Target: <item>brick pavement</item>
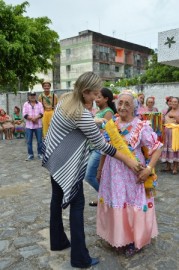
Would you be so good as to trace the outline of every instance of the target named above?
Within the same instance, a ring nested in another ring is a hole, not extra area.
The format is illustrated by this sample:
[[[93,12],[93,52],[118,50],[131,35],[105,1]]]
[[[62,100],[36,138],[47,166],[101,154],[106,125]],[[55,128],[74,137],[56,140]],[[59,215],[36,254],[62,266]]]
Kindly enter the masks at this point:
[[[60,252],[51,252],[49,248],[49,209],[51,190],[48,172],[41,167],[41,163],[37,158],[29,162],[25,161],[27,155],[25,141],[24,139],[19,140],[15,139],[11,141],[0,141],[0,214],[1,218],[0,231],[0,270],[8,269],[9,270],[66,270],[75,269],[70,266],[70,249]],[[85,212],[85,220],[86,242],[92,256],[96,256],[100,258],[100,264],[90,269],[101,270],[119,270],[126,269],[141,270],[145,269],[150,270],[179,270],[178,257],[179,224],[178,221],[179,175],[173,175],[165,173],[159,173],[159,184],[156,202],[156,208],[160,233],[157,239],[153,240],[151,244],[133,257],[126,259],[123,254],[118,252],[97,236],[95,230],[96,208],[87,206],[89,201],[97,196],[94,190],[88,184],[84,184],[86,201]],[[68,207],[63,214],[65,222],[65,230],[69,236],[69,230],[68,217],[69,213]]]

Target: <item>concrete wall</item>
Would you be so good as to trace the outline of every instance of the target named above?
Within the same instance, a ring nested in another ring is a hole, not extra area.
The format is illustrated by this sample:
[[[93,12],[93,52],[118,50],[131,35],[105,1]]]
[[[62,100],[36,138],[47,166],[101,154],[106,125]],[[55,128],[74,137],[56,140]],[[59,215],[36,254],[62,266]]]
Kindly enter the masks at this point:
[[[172,96],[179,97],[179,82],[175,83],[166,83],[143,85],[143,91],[142,91],[145,95],[145,99],[150,96],[154,96],[155,98],[155,108],[156,106],[159,110],[159,111],[163,110],[166,106],[165,101],[166,103],[165,97],[170,96]],[[132,89],[137,92],[141,92],[140,89],[140,87],[134,87],[136,86],[128,88]]]
[[[165,97],[168,96],[174,96],[179,97],[179,82],[177,83],[158,84],[144,85],[143,89],[143,93],[144,93],[146,98],[150,96],[155,96],[156,100],[155,105],[159,110],[160,111],[166,107],[165,101]],[[0,108],[2,108],[10,114],[12,114],[14,106],[18,106],[22,109],[23,105],[27,99],[27,92],[21,92],[16,95],[12,93],[4,94],[0,94]],[[66,89],[62,90],[55,90],[55,92],[59,98],[61,94],[68,91],[70,91]],[[134,89],[136,92],[141,91],[135,87],[129,87],[130,89]],[[40,93],[41,92],[37,93],[40,94]]]
[[[27,92],[21,92],[16,95],[12,93],[4,94],[0,94],[0,108],[3,108],[8,114],[12,115],[14,108],[14,106],[18,106],[21,110],[22,112],[23,105],[27,100]],[[56,96],[60,97],[60,95],[68,91],[70,91],[65,89],[63,90],[57,90],[53,91],[58,95]],[[41,92],[38,92],[37,94],[37,98],[39,96]]]

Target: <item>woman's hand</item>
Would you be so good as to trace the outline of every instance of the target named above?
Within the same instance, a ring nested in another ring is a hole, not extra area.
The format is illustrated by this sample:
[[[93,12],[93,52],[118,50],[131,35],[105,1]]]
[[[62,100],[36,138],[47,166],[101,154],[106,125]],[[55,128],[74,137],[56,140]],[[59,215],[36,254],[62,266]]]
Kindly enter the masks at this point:
[[[95,123],[97,124],[101,124],[105,122],[106,124],[107,120],[108,119],[102,118],[94,118]]]
[[[126,162],[126,165],[135,173],[139,173],[142,169],[143,171],[143,167],[144,168],[142,164],[136,160],[130,159]]]
[[[32,117],[32,122],[34,123],[38,123],[38,119],[40,119],[38,117],[34,117],[33,119]]]
[[[138,172],[144,168],[142,164],[135,159],[130,158],[127,156],[125,155],[127,154],[121,153],[121,152],[117,150],[114,156],[113,157],[123,162],[124,162],[124,164],[130,168],[133,172],[137,174]]]
[[[151,170],[147,167],[145,168],[144,168],[140,171],[138,175],[138,179],[136,183],[140,183],[138,184],[143,183],[147,180],[147,179],[150,174],[151,174]]]

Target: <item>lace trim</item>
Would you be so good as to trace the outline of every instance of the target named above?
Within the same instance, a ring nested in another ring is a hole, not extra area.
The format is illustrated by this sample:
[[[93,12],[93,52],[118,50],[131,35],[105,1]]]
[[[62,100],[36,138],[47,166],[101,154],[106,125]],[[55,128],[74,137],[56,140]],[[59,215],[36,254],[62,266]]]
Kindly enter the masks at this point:
[[[130,145],[135,149],[138,145],[140,143],[141,133],[142,128],[146,125],[148,125],[147,122],[148,121],[141,121],[137,123],[136,128],[132,131],[131,136],[129,142]]]
[[[109,239],[107,235],[105,233],[104,235],[97,232],[97,235],[102,239],[109,243],[112,247],[118,248],[121,247],[125,247],[127,245],[131,244],[131,240],[130,242],[121,243],[117,244],[118,243],[112,243]],[[145,246],[149,245],[151,242],[151,240],[149,242],[143,246],[139,247],[135,245],[137,244],[134,243],[136,248],[140,249]],[[152,234],[151,239],[158,238],[156,237],[158,237],[158,233],[153,235]]]

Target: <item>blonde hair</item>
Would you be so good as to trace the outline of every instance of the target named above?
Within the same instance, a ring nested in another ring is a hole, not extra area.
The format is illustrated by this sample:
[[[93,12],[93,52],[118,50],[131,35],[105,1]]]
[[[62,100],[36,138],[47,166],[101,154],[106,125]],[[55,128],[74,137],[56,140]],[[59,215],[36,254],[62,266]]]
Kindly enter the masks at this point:
[[[86,91],[91,91],[100,90],[102,86],[102,82],[99,76],[95,74],[92,72],[85,72],[78,78],[74,85],[74,89],[73,92],[67,94],[63,97],[61,105],[58,109],[62,110],[63,115],[67,117],[68,118],[80,118],[83,112],[84,108],[85,101],[83,97],[83,93]]]

